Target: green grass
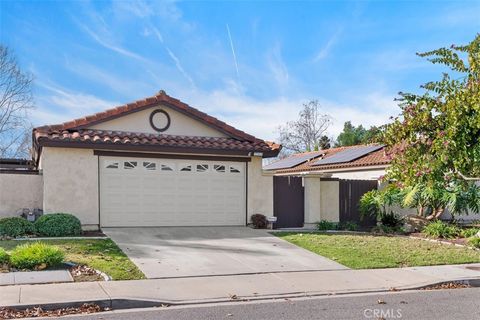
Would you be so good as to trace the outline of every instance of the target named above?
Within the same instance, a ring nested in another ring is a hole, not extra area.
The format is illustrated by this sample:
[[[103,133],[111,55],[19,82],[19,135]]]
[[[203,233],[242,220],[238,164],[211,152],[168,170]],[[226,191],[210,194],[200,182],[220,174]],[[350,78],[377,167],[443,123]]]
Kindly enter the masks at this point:
[[[79,264],[84,264],[108,274],[114,280],[128,280],[145,279],[144,275],[111,239],[81,239],[75,240],[71,240],[42,240],[42,242],[60,247],[65,252],[65,260]],[[5,250],[9,251],[19,245],[30,241],[19,241],[9,240],[7,241],[0,241],[0,248],[4,248]]]
[[[350,268],[357,269],[401,267],[470,263],[480,263],[480,252],[464,248],[420,240],[397,237],[362,235],[336,235],[321,233],[302,233],[282,232],[273,234],[296,245],[333,260]]]

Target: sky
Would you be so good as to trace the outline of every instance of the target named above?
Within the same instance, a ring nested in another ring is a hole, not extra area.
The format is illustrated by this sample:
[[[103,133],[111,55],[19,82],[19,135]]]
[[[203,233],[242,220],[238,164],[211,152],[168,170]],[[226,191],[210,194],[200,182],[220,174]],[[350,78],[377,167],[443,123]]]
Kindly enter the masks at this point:
[[[415,52],[423,52],[441,47],[469,43],[480,30],[480,1],[187,1],[0,1],[0,42],[13,50],[22,69],[33,74],[36,109],[30,115],[35,126],[58,123],[154,95],[160,90],[259,138],[276,140],[278,126],[297,118],[303,103],[316,98],[320,103],[323,111],[334,119],[327,135],[334,137],[340,133],[345,121],[367,126],[384,124],[400,111],[395,100],[399,92],[421,92],[420,84],[439,78],[444,69],[416,56]]]

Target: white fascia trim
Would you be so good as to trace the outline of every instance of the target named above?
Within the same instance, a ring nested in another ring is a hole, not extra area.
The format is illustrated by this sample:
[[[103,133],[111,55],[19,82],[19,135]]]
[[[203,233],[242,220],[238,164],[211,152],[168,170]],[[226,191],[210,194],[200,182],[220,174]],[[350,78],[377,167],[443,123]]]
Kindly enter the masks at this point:
[[[388,168],[388,165],[382,165],[378,166],[356,167],[329,169],[318,171],[305,171],[299,172],[279,173],[275,173],[270,171],[264,170],[263,173],[264,175],[285,176],[310,176],[327,177],[331,177],[332,174],[339,172],[351,172],[364,171],[379,170]]]

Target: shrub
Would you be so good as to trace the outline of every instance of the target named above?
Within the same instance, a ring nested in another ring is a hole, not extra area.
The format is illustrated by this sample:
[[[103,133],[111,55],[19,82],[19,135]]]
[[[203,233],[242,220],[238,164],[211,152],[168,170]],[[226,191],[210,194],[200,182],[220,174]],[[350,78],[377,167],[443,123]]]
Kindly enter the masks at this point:
[[[341,223],[338,225],[338,229],[341,230],[353,231],[357,231],[358,229],[358,224],[356,222],[352,221],[346,221],[348,222]]]
[[[380,221],[382,225],[394,228],[399,226],[403,224],[403,218],[401,217],[397,214],[393,212],[389,212],[391,213],[385,213],[380,216]]]
[[[371,230],[372,233],[377,234],[404,234],[406,233],[404,228],[402,226],[398,226],[394,227],[383,225],[380,225],[373,227]]]
[[[267,227],[268,223],[268,222],[265,215],[261,214],[255,214],[251,216],[251,220],[254,227],[258,229],[263,229]]]
[[[61,249],[55,246],[48,245],[44,243],[40,242],[32,242],[34,243],[25,244],[17,246],[11,253],[10,260],[11,265],[16,268],[21,269],[33,269],[41,265],[45,265],[45,267],[55,266],[63,262],[64,254]]]
[[[337,228],[337,223],[328,221],[326,220],[321,220],[321,221],[317,223],[317,229],[321,231],[332,230],[336,230]]]
[[[0,248],[0,265],[4,264],[8,264],[10,259],[10,258],[7,252],[2,248]]]
[[[422,231],[422,233],[429,237],[449,239],[457,237],[460,233],[460,229],[457,226],[449,224],[439,220],[432,222],[425,226],[425,227]]]
[[[0,219],[0,236],[4,236],[15,237],[24,236],[29,234],[33,234],[35,230],[34,225],[30,222],[23,218],[17,217],[9,217]]]
[[[468,240],[470,241],[468,243],[472,246],[476,248],[479,248],[480,250],[480,237],[474,237]]]
[[[480,228],[466,228],[461,230],[461,236],[465,238],[468,238],[476,236],[479,231],[480,233]]]
[[[57,213],[53,214],[47,214],[40,217],[35,223],[35,228],[37,233],[42,236],[51,237],[74,236],[81,234],[81,224],[78,218],[70,214],[64,213]]]

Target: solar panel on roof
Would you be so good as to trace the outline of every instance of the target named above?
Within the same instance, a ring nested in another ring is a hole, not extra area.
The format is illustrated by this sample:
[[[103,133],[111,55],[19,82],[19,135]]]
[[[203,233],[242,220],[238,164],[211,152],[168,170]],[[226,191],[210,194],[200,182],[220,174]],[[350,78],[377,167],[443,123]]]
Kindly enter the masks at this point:
[[[318,152],[314,152],[305,154],[291,156],[277,161],[267,165],[262,168],[265,170],[274,170],[291,168],[296,166],[307,161],[315,158],[325,153],[322,151]]]
[[[372,146],[366,146],[345,150],[337,153],[329,157],[317,161],[312,165],[322,165],[342,163],[349,162],[360,158],[370,153],[378,150],[384,147],[383,145],[374,145]]]

